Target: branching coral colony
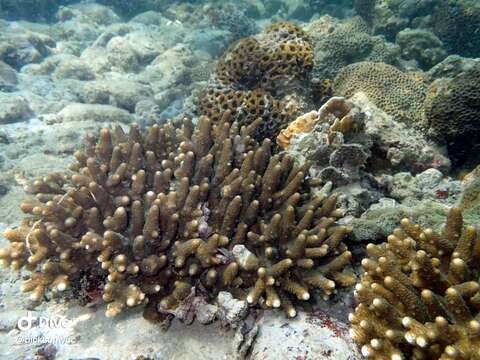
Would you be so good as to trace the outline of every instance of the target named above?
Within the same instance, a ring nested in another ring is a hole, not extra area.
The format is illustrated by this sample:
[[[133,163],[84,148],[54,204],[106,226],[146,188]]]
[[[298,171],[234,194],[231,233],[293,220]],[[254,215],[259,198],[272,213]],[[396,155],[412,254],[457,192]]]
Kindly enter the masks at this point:
[[[388,242],[380,245],[368,244],[367,251],[369,256],[361,262],[366,271],[356,288],[355,295],[359,305],[351,316],[353,337],[360,344],[363,355],[370,359],[432,359],[453,360],[480,359],[480,236],[477,229],[471,226],[464,227],[461,213],[458,208],[452,208],[448,216],[446,225],[442,233],[438,234],[429,229],[424,230],[407,219],[402,220],[401,227],[388,237]]]
[[[212,298],[221,290],[231,291],[236,297],[246,299],[249,304],[270,308],[282,307],[289,316],[296,316],[293,300],[309,300],[312,289],[319,288],[325,296],[332,294],[337,286],[352,285],[355,279],[353,274],[345,270],[352,255],[341,241],[351,229],[334,223],[341,214],[336,208],[336,194],[314,196],[309,188],[306,166],[296,167],[291,157],[271,154],[271,142],[268,138],[260,144],[251,137],[260,120],[242,128],[230,122],[228,110],[217,124],[202,116],[196,128],[186,119],[181,130],[169,124],[151,126],[143,135],[135,124],[127,135],[118,127],[112,130],[102,129],[98,138],[92,135],[88,137],[86,151],[75,153],[76,161],[71,167],[72,175],[52,175],[33,183],[31,190],[36,196],[35,200],[22,202],[21,209],[29,215],[18,228],[7,230],[4,235],[11,243],[10,248],[0,252],[3,263],[17,269],[24,267],[32,273],[23,286],[23,291],[32,292],[31,299],[40,300],[46,291],[61,292],[74,284],[84,272],[104,274],[103,299],[107,304],[107,316],[115,316],[128,307],[145,305],[148,313],[173,309],[194,290],[201,290]]]

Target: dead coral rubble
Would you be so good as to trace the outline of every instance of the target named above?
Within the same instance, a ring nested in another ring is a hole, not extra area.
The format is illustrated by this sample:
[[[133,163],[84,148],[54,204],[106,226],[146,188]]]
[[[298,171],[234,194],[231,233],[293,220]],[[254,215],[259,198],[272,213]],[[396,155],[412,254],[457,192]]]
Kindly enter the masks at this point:
[[[103,299],[107,304],[107,316],[115,316],[130,307],[147,305],[146,312],[151,319],[157,312],[172,313],[194,290],[212,298],[225,289],[250,304],[270,308],[283,307],[289,316],[296,316],[293,300],[308,300],[313,289],[319,288],[326,297],[335,292],[337,286],[352,285],[355,276],[345,269],[352,255],[341,241],[351,228],[334,224],[341,214],[336,208],[336,194],[313,196],[307,180],[307,167],[296,167],[291,156],[272,155],[270,139],[258,143],[250,136],[260,121],[242,129],[230,119],[227,111],[217,125],[205,117],[200,118],[197,128],[186,119],[182,129],[176,129],[170,124],[152,126],[143,134],[135,124],[127,135],[119,128],[101,130],[99,137],[88,136],[86,150],[75,153],[76,161],[71,167],[73,174],[55,174],[34,182],[30,189],[36,198],[22,203],[21,208],[28,216],[18,228],[6,230],[5,236],[12,244],[0,252],[1,261],[15,269],[26,268],[31,276],[23,285],[23,291],[32,292],[32,299],[40,300],[47,291],[60,292],[75,284],[83,272],[95,272],[104,275]]]
[[[359,304],[351,316],[353,338],[361,347],[363,355],[369,359],[480,359],[480,236],[476,227],[464,226],[460,208],[451,208],[444,230],[439,235],[430,229],[423,229],[406,219],[401,220],[401,228],[396,229],[388,238],[387,242],[380,245],[369,244],[367,248],[368,257],[361,262],[365,272],[355,290],[355,296]]]

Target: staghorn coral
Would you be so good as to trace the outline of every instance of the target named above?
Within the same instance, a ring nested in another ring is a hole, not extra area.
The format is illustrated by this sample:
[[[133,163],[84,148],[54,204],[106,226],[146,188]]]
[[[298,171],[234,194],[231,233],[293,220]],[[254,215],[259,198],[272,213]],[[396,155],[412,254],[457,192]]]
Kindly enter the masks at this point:
[[[396,119],[406,122],[420,122],[423,117],[423,104],[427,89],[425,80],[420,76],[413,74],[405,73],[392,66],[383,63],[369,62],[360,62],[342,68],[334,80],[333,90],[335,95],[349,97],[360,91],[365,92],[370,100],[377,106]]]
[[[363,355],[369,359],[480,359],[480,285],[479,281],[480,247],[480,237],[476,228],[472,226],[464,226],[460,209],[452,208],[448,215],[446,225],[440,234],[413,224],[407,219],[401,220],[401,227],[395,230],[386,243],[378,245],[371,244],[367,246],[368,257],[361,262],[365,272],[355,290],[355,296],[359,304],[350,318],[352,325],[352,336],[361,347]]]
[[[478,65],[456,76],[452,79],[438,79],[431,85],[428,91],[424,106],[427,126],[431,129],[435,136],[446,141],[450,156],[456,165],[471,161],[474,164],[478,163],[475,155],[479,148],[478,143],[480,139],[480,124],[479,120],[480,112],[480,66]]]
[[[103,300],[107,305],[106,316],[115,316],[130,307],[145,306],[145,317],[157,319],[163,314],[174,314],[195,291],[212,298],[220,291],[226,290],[254,305],[270,308],[283,307],[289,316],[296,315],[293,300],[309,300],[312,289],[319,288],[325,297],[335,292],[336,286],[351,285],[355,276],[345,269],[352,255],[341,241],[351,228],[334,224],[341,212],[336,209],[336,194],[315,196],[310,190],[306,166],[296,167],[291,156],[271,154],[271,141],[256,142],[251,136],[260,120],[241,128],[231,121],[228,110],[215,126],[209,118],[201,117],[196,128],[187,119],[180,130],[169,124],[152,126],[143,134],[135,124],[127,136],[120,127],[101,130],[98,138],[93,135],[88,136],[86,150],[75,153],[76,161],[71,167],[72,174],[55,174],[34,182],[28,189],[36,197],[21,204],[21,208],[28,215],[18,228],[6,230],[5,236],[11,243],[10,247],[0,251],[0,260],[14,269],[24,268],[31,272],[29,278],[23,285],[23,290],[32,293],[31,298],[39,301],[46,292],[59,293],[75,285],[84,273],[95,274],[97,279],[103,279]]]

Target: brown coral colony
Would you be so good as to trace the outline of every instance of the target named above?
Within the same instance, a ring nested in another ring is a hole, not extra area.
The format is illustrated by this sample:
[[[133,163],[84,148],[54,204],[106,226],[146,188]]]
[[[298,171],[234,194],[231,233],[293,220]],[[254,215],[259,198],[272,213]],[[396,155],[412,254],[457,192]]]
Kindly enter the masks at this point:
[[[187,119],[180,130],[169,124],[152,126],[143,134],[134,124],[127,136],[120,127],[100,130],[99,138],[89,135],[85,151],[77,152],[71,175],[55,174],[33,183],[31,190],[36,199],[23,202],[22,210],[29,215],[18,228],[7,230],[5,236],[12,244],[0,252],[3,263],[17,269],[24,267],[32,273],[22,289],[32,293],[31,298],[39,301],[47,291],[63,292],[85,272],[104,274],[103,299],[107,304],[107,316],[115,316],[126,308],[148,304],[148,308],[160,311],[173,309],[192,291],[202,289],[212,297],[222,290],[227,290],[251,304],[269,308],[283,307],[289,316],[295,316],[294,300],[309,300],[312,289],[319,288],[325,296],[332,294],[337,286],[352,285],[354,275],[344,270],[352,255],[341,241],[349,231],[349,227],[334,225],[341,213],[336,208],[336,194],[313,196],[309,187],[306,167],[297,167],[290,156],[272,155],[269,138],[260,143],[251,137],[259,121],[243,127],[230,122],[228,110],[216,125],[203,116],[196,127]]]
[[[438,234],[430,229],[425,229],[413,224],[407,219],[402,220],[401,227],[388,237],[388,242],[380,245],[371,244],[367,247],[368,257],[361,262],[365,272],[355,291],[355,296],[359,304],[350,318],[352,325],[352,336],[361,346],[362,354],[369,359],[480,359],[480,284],[479,280],[480,248],[480,237],[476,228],[472,226],[464,227],[461,213],[458,208],[452,208],[449,213],[446,225],[442,233]]]

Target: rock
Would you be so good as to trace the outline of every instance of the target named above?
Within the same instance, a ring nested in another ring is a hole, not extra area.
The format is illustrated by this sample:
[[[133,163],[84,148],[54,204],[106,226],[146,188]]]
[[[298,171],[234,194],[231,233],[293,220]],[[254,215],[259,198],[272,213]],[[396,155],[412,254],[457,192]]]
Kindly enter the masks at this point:
[[[258,266],[258,260],[256,256],[251,252],[243,245],[235,245],[232,250],[232,254],[239,266],[241,268],[247,271],[251,270],[255,270]]]
[[[35,63],[39,62],[49,54],[49,46],[54,46],[54,41],[47,36],[43,36],[39,34],[29,33],[6,33],[2,33],[0,36],[0,59],[12,67],[18,70],[26,64]]]
[[[218,294],[216,302],[218,307],[218,318],[223,322],[227,324],[233,325],[237,323],[244,318],[247,314],[248,310],[248,306],[247,302],[243,300],[239,300],[234,298],[230,292],[222,291]]]
[[[16,71],[10,66],[4,62],[0,60],[0,91],[4,91],[9,92],[14,90],[18,82],[17,75]]]
[[[463,178],[462,183],[462,195],[457,205],[463,210],[464,218],[472,224],[476,224],[480,223],[480,166],[478,166]]]
[[[153,92],[149,86],[132,80],[127,80],[120,79],[116,80],[111,80],[107,81],[103,80],[89,82],[84,85],[84,101],[88,103],[107,104],[115,106],[129,111],[134,113],[136,105],[139,101],[144,100],[153,96]]]
[[[152,11],[146,11],[146,12],[139,14],[135,16],[131,19],[130,20],[131,23],[139,23],[147,25],[154,25],[159,26],[167,23],[168,19],[163,16],[160,12]]]
[[[111,8],[95,3],[80,3],[67,6],[61,6],[57,12],[56,17],[61,22],[73,19],[78,23],[85,23],[95,25],[101,25],[105,26],[120,22],[120,18]]]
[[[468,58],[462,57],[458,55],[450,55],[441,62],[436,65],[429,70],[427,74],[435,79],[446,78],[450,78],[454,77],[463,72],[468,71],[480,65],[480,58]]]
[[[68,54],[60,54],[58,55],[54,55],[49,57],[39,64],[32,64],[25,66],[22,70],[22,74],[41,75],[52,75],[54,80],[75,79],[85,81],[94,79],[95,75],[87,63],[82,59],[74,55]]]
[[[97,122],[114,122],[131,123],[134,117],[125,110],[109,105],[90,104],[74,103],[67,106],[57,114],[59,122],[68,122],[85,121],[89,120]]]
[[[24,121],[28,119],[33,116],[33,112],[25,98],[21,96],[2,93],[0,93],[0,124],[4,124]]]
[[[258,324],[248,325],[247,323],[243,323],[237,330],[233,342],[233,351],[235,360],[245,360],[246,356],[251,349],[258,334],[260,328]]]
[[[58,80],[65,79],[75,79],[83,81],[91,80],[95,78],[95,75],[89,66],[81,59],[77,57],[70,55],[63,61],[59,63],[53,73],[53,77]]]
[[[201,304],[197,306],[196,313],[196,320],[201,324],[206,325],[212,323],[215,319],[217,315],[218,309],[219,308],[215,305],[204,302],[204,303]]]
[[[424,227],[430,227],[437,230],[443,225],[449,206],[433,200],[426,200],[415,203],[417,204],[404,205],[400,204],[392,199],[381,199],[380,203],[375,204],[360,217],[352,219],[347,223],[353,227],[350,239],[356,242],[381,242],[386,241],[387,237],[399,226],[401,219],[407,217]]]
[[[374,150],[371,157],[384,158],[389,164],[389,169],[401,170],[405,170],[416,173],[432,168],[437,169],[445,173],[449,171],[451,165],[445,149],[428,140],[420,130],[402,123],[396,121],[389,115],[374,105],[363,92],[357,92],[350,100],[359,107],[369,116],[366,125],[365,133],[371,137]]]

